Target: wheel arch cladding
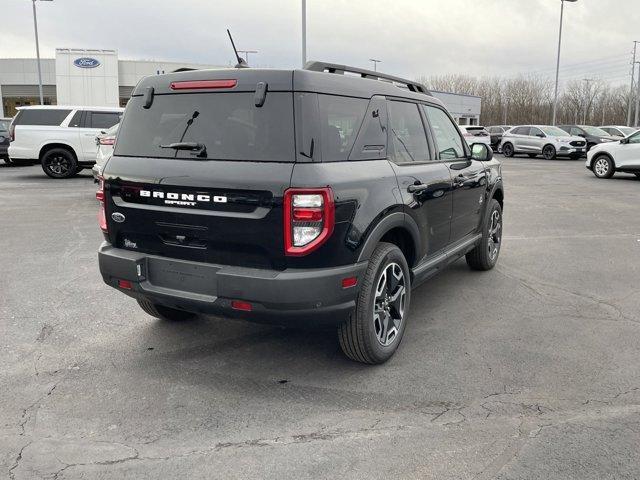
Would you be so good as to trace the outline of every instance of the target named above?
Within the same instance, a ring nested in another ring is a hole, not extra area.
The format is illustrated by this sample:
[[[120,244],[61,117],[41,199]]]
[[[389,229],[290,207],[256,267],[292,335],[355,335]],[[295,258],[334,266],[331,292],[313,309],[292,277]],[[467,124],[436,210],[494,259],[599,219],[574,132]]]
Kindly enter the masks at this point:
[[[493,198],[497,200],[500,205],[501,209],[504,209],[504,195],[503,191],[501,187],[497,187],[494,192],[491,198]]]
[[[41,160],[47,152],[53,149],[58,148],[64,149],[69,151],[73,155],[76,160],[78,159],[77,155],[73,147],[67,144],[63,143],[49,143],[41,147],[38,158]]]
[[[382,219],[371,231],[366,240],[358,259],[358,261],[368,260],[378,244],[381,242],[387,242],[396,245],[403,253],[410,267],[414,266],[421,248],[421,243],[419,229],[412,218],[404,213],[396,212]]]

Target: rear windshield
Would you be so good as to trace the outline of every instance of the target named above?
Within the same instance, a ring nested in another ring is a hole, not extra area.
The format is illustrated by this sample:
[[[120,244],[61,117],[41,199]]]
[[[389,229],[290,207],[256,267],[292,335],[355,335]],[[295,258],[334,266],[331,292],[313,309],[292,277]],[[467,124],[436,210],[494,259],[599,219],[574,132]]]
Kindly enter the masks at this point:
[[[22,110],[19,110],[14,122],[15,125],[51,126],[59,126],[62,122],[69,114],[72,111],[68,109],[26,109]]]
[[[143,97],[133,97],[128,103],[119,133],[115,154],[121,156],[131,156],[165,158],[196,158],[196,152],[160,147],[179,142],[194,142],[204,146],[204,152],[198,152],[198,159],[293,162],[295,158],[292,93],[269,92],[262,107],[255,107],[254,92],[234,93],[200,93],[155,95],[150,109],[143,108]]]

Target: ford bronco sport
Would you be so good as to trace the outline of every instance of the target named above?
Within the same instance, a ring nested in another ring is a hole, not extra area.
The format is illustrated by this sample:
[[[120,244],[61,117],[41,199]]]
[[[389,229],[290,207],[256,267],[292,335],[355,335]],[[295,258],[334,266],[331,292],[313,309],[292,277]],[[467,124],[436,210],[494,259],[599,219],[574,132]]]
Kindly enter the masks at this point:
[[[344,353],[356,362],[383,363],[396,351],[406,329],[412,288],[464,255],[471,269],[488,270],[496,264],[501,244],[503,192],[501,166],[484,143],[468,146],[444,106],[420,84],[376,72],[314,61],[301,70],[224,69],[199,70],[147,77],[137,85],[127,105],[113,155],[104,168],[97,197],[100,203],[99,223],[106,239],[99,249],[99,266],[105,283],[134,298],[149,315],[169,320],[183,320],[201,314],[294,325],[334,326]]]

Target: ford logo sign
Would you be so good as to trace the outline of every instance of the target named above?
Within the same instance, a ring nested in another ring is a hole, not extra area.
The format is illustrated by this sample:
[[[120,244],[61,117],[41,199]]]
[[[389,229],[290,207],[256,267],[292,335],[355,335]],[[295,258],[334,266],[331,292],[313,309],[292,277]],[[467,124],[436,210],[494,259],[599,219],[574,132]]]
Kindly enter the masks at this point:
[[[115,212],[113,213],[112,214],[112,218],[115,222],[119,223],[123,223],[125,220],[125,215],[119,212]]]
[[[99,66],[101,62],[96,59],[87,57],[82,57],[74,60],[74,65],[80,68],[94,68]]]

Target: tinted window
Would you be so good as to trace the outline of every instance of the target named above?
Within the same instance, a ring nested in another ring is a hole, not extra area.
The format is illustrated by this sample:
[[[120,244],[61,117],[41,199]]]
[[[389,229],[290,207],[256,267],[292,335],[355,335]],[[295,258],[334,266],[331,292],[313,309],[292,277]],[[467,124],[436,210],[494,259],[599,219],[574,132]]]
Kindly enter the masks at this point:
[[[114,112],[90,112],[90,124],[88,123],[87,128],[94,128],[107,129],[118,123],[120,119],[121,114]]]
[[[388,115],[389,119],[391,144],[394,147],[389,158],[398,163],[417,161],[425,161],[429,158],[427,141],[423,123],[417,105],[413,103],[390,101],[388,104]]]
[[[318,98],[322,141],[322,161],[342,161],[348,158],[366,111],[369,101],[365,99],[351,98],[319,94]]]
[[[580,128],[575,127],[571,127],[570,130],[570,134],[576,136],[584,135],[585,131],[584,133]]]
[[[529,132],[530,128],[528,127],[519,127],[515,129],[511,132],[517,135],[529,135]]]
[[[639,132],[634,135],[630,137],[629,138],[629,143],[634,144],[640,143],[640,132]]]
[[[20,111],[15,121],[15,125],[26,125],[49,126],[57,126],[61,124],[63,120],[67,117],[71,110],[53,109],[25,109]]]
[[[361,127],[348,160],[367,160],[372,159],[387,158],[387,137],[388,127],[386,101],[383,97],[373,97],[370,102],[366,112],[364,121]]]
[[[159,146],[182,141],[200,143],[206,147],[206,158],[217,159],[259,161],[294,161],[294,138],[292,93],[268,92],[263,107],[255,107],[254,92],[236,93],[213,93],[156,95],[150,109],[143,109],[144,99],[139,96],[130,98],[118,137],[115,155],[169,158],[194,158],[193,152],[162,148]]]
[[[83,111],[77,110],[79,111],[76,111],[69,123],[69,127],[79,127],[81,126],[81,122]]]
[[[460,134],[458,129],[445,112],[438,108],[428,106],[424,106],[427,117],[434,133],[438,151],[441,159],[446,159],[461,158],[465,156],[465,152]]]

